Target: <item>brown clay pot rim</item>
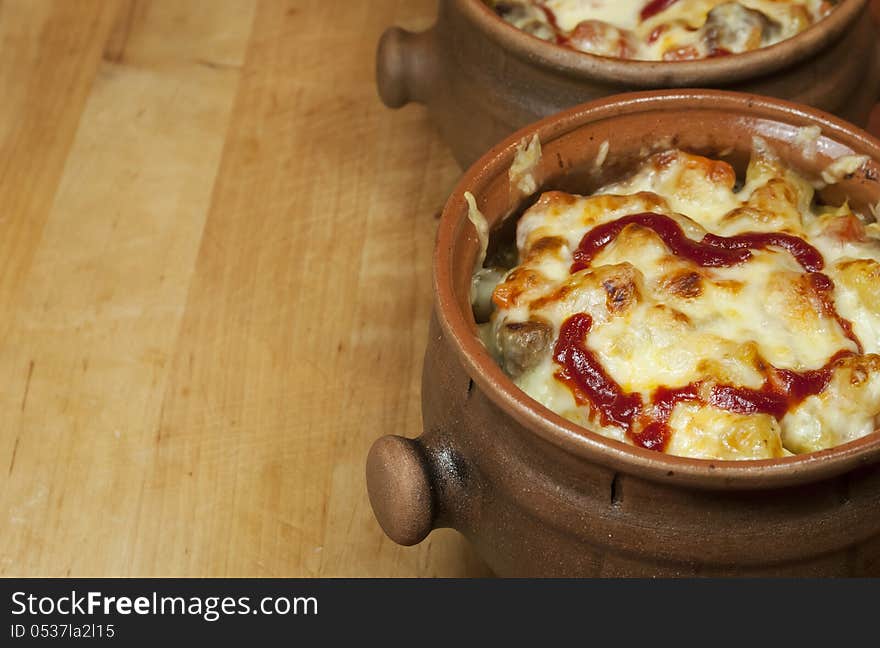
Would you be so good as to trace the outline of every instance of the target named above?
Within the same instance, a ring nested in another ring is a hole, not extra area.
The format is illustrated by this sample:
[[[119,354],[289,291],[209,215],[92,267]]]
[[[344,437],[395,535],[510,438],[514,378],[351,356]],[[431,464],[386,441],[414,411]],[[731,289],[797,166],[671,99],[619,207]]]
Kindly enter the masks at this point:
[[[620,115],[659,110],[721,109],[799,125],[818,124],[824,136],[880,161],[880,142],[869,134],[825,112],[781,100],[747,94],[713,90],[663,90],[616,95],[577,106],[523,128],[498,144],[465,172],[444,207],[439,225],[433,261],[435,311],[446,338],[469,376],[496,405],[537,436],[573,454],[620,471],[666,482],[701,488],[750,489],[785,486],[819,480],[880,460],[880,433],[875,432],[860,439],[819,452],[769,460],[720,461],[679,457],[639,448],[603,436],[564,419],[525,394],[500,369],[477,338],[473,316],[460,310],[454,292],[453,249],[462,227],[470,226],[463,194],[470,190],[477,198],[494,177],[507,173],[518,143],[537,132],[543,145],[581,126]]]
[[[837,40],[852,21],[858,17],[869,0],[844,0],[830,15],[797,35],[773,45],[741,54],[691,61],[638,61],[599,56],[574,50],[534,37],[505,22],[480,0],[455,0],[462,12],[487,36],[515,56],[573,76],[602,81],[616,85],[648,88],[685,86],[698,87],[724,85],[769,74],[806,58]]]

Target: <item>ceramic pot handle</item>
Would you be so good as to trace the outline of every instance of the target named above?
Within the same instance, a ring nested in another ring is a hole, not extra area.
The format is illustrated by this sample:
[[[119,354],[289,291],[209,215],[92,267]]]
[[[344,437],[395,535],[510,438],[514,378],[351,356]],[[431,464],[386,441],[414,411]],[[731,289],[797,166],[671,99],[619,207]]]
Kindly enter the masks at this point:
[[[376,440],[369,451],[366,466],[367,489],[374,514],[385,533],[396,543],[407,546],[419,543],[435,528],[437,513],[436,490],[429,457],[430,449],[419,439],[410,439],[388,434]]]
[[[380,97],[384,104],[390,108],[399,108],[410,102],[427,103],[435,81],[434,66],[434,28],[420,33],[409,32],[398,27],[392,27],[385,31],[379,41],[376,59],[376,79]]]

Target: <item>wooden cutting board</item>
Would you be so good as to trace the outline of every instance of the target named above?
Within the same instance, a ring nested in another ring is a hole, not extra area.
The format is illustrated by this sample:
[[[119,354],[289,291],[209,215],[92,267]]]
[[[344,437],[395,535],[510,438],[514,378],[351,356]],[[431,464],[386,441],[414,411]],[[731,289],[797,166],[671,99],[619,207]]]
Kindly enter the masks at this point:
[[[459,172],[417,106],[395,113],[382,107],[374,90],[373,57],[379,34],[393,22],[419,30],[432,23],[434,1],[368,2],[258,2],[238,0],[136,2],[5,0],[0,4],[0,479],[0,576],[389,576],[482,574],[484,569],[456,532],[441,532],[419,547],[404,550],[386,539],[374,521],[364,488],[364,458],[372,440],[384,433],[416,434],[419,429],[419,375],[430,307],[430,258],[436,214]]]
[[[0,4],[0,501],[0,576],[462,576],[488,573],[458,533],[440,530],[416,548],[401,548],[388,541],[374,522],[364,488],[363,463],[371,441],[384,433],[418,434],[420,372],[431,299],[430,257],[437,215],[459,172],[419,106],[388,112],[375,97],[373,53],[381,30],[394,23],[416,31],[431,25],[436,8],[434,0],[345,1],[167,0],[3,0]]]

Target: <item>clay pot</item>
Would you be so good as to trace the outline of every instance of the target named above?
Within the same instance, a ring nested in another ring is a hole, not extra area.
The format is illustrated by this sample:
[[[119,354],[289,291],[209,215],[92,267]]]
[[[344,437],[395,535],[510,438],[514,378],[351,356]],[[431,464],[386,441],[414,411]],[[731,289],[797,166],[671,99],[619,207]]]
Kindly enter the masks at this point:
[[[533,37],[509,25],[478,0],[440,0],[437,23],[426,32],[416,34],[394,27],[384,32],[377,51],[377,82],[380,96],[387,106],[397,108],[411,101],[424,104],[461,166],[466,167],[507,134],[536,120],[582,102],[626,91],[676,87],[723,88],[772,96],[812,105],[863,126],[880,95],[880,50],[877,32],[868,10],[868,0],[845,0],[834,12],[813,27],[779,44],[739,55],[687,62],[654,62],[619,60],[573,51]]]
[[[422,382],[423,435],[415,440],[390,435],[376,440],[367,460],[367,486],[377,519],[390,538],[405,546],[419,542],[435,527],[453,527],[469,538],[494,572],[504,576],[733,575],[880,575],[880,433],[811,455],[756,461],[712,461],[674,457],[610,440],[571,423],[529,398],[508,379],[479,342],[469,303],[469,285],[479,245],[462,194],[470,190],[494,228],[527,201],[509,187],[508,172],[517,143],[538,133],[544,152],[537,174],[541,188],[587,193],[630,172],[646,153],[670,146],[727,159],[740,171],[745,168],[755,133],[763,137],[789,165],[813,179],[833,159],[847,154],[867,154],[874,160],[850,178],[823,193],[823,200],[850,202],[858,211],[880,202],[880,140],[823,112],[772,99],[717,91],[657,91],[619,96],[582,105],[526,128],[498,145],[466,172],[443,209],[434,254],[434,307]],[[821,126],[818,153],[811,160],[796,142],[799,127]],[[593,163],[604,141],[611,143],[606,162],[597,170]]]

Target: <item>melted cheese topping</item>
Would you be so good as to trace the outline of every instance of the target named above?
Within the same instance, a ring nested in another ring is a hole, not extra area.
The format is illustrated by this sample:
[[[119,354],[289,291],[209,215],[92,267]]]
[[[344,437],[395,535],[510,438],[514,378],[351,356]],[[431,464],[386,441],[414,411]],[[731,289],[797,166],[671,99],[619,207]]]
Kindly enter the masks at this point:
[[[820,450],[861,437],[877,429],[880,404],[880,226],[866,223],[846,205],[835,209],[814,206],[812,185],[780,162],[758,141],[742,188],[735,190],[736,172],[725,162],[673,150],[651,156],[635,174],[588,197],[548,191],[520,217],[516,233],[518,263],[493,290],[494,311],[481,333],[485,343],[519,387],[536,400],[571,421],[618,440],[634,443],[627,428],[604,421],[596,404],[582,398],[560,377],[561,364],[554,350],[564,323],[574,316],[588,315],[592,324],[584,343],[611,379],[627,394],[637,394],[647,410],[657,389],[699,384],[703,390],[720,385],[759,390],[780,371],[807,372],[829,368],[821,390],[792,404],[782,417],[692,401],[675,403],[668,418],[666,452],[684,456],[719,459],[759,459]],[[691,241],[700,241],[707,233],[727,237],[756,232],[779,232],[803,239],[824,257],[823,273],[834,282],[825,302],[812,277],[791,252],[775,246],[752,250],[747,260],[725,267],[706,267],[673,252],[653,228],[630,222],[579,271],[573,265],[577,248],[595,227],[646,211],[673,219]]]
[[[488,4],[507,22],[537,37],[578,50],[602,56],[644,60],[689,60],[745,52],[774,44],[796,35],[830,13],[836,4],[827,0],[547,0],[488,0]]]

